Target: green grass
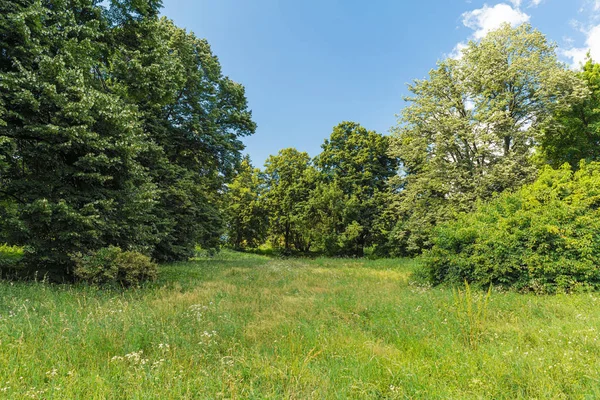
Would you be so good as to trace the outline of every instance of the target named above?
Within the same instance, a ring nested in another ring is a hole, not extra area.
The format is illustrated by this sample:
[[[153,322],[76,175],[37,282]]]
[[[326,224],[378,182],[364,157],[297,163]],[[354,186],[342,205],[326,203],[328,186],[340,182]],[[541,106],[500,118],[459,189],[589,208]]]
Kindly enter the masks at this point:
[[[465,344],[460,314],[451,288],[425,288],[410,283],[415,261],[395,260],[270,259],[262,256],[224,252],[212,259],[201,259],[162,267],[159,283],[126,291],[104,290],[83,286],[59,286],[40,283],[0,283],[0,398],[117,399],[287,398],[292,399],[361,398],[507,398],[600,398],[600,347],[597,330],[600,326],[600,304],[598,294],[563,295],[550,297],[493,292],[487,305],[487,316],[482,323],[477,347]],[[474,293],[474,302],[485,293]]]

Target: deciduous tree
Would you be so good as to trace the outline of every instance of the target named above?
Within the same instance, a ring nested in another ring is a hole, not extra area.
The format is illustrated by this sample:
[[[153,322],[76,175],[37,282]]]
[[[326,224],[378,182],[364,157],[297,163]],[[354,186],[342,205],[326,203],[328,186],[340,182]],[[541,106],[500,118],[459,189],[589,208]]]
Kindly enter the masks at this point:
[[[429,75],[428,79],[415,81],[409,88],[412,94],[396,128],[393,153],[401,159],[406,176],[405,190],[401,194],[401,206],[399,211],[403,217],[396,232],[408,250],[417,251],[429,246],[429,230],[438,222],[449,219],[455,212],[471,210],[477,199],[488,199],[495,193],[517,188],[534,179],[537,169],[531,157],[537,144],[545,131],[555,124],[554,115],[585,96],[586,90],[578,79],[557,60],[555,46],[547,41],[545,36],[527,24],[514,28],[506,24],[480,40],[470,42],[460,58],[443,60]]]
[[[258,168],[253,168],[249,157],[245,157],[242,161],[232,182],[228,185],[225,203],[226,207],[226,212],[228,243],[236,249],[257,247],[265,242],[268,226],[268,216],[264,194],[265,188]]]
[[[322,187],[320,193],[337,196],[337,201],[327,201],[333,208],[329,214],[339,216],[336,221],[329,221],[330,229],[337,235],[338,254],[362,256],[365,247],[371,246],[381,239],[380,235],[374,223],[385,206],[385,195],[389,179],[397,173],[397,159],[389,154],[389,138],[367,129],[354,122],[344,122],[335,127],[330,137],[322,146],[322,152],[315,158],[315,163],[321,172],[324,183],[331,186],[327,188]],[[333,211],[339,207],[334,202],[344,202],[341,214]],[[328,214],[322,210],[321,215]],[[329,220],[331,216],[324,219]]]
[[[567,161],[574,168],[578,168],[580,160],[595,161],[600,160],[600,65],[593,62],[590,57],[584,66],[582,71],[576,74],[586,83],[589,93],[579,101],[572,102],[567,109],[556,110],[555,123],[547,127],[540,141],[543,157],[543,161],[557,168]]]
[[[306,208],[315,182],[311,179],[314,175],[310,157],[306,152],[301,152],[293,148],[288,148],[280,151],[277,155],[269,157],[265,164],[264,176],[266,187],[266,203],[269,215],[269,234],[275,245],[282,246],[285,251],[296,250],[303,252],[309,251],[311,246],[310,235],[307,231],[306,214]]]
[[[141,155],[140,161],[149,171],[160,192],[156,214],[162,238],[155,249],[154,256],[160,260],[180,260],[192,255],[196,243],[209,247],[216,246],[224,229],[224,219],[220,212],[224,185],[231,177],[235,166],[241,158],[240,152],[243,147],[240,137],[253,133],[256,127],[247,108],[244,87],[223,76],[217,57],[213,55],[207,42],[176,26],[166,18],[149,17],[144,19],[114,19],[113,41],[120,46],[113,56],[108,73],[115,91],[140,110],[143,128],[152,147]]]

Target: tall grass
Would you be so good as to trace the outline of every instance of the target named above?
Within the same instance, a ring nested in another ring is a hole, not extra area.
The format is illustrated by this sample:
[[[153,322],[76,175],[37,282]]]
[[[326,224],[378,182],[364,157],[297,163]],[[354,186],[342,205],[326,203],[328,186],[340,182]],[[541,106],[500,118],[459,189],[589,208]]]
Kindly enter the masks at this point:
[[[417,264],[410,260],[273,260],[262,256],[226,252],[190,262],[162,266],[158,283],[131,290],[104,290],[91,287],[9,282],[0,282],[0,398],[79,399],[231,399],[462,398],[600,398],[599,296],[592,294],[546,297],[495,292],[489,297],[483,335],[478,336],[477,347],[465,346],[451,288],[425,288],[411,283],[411,272]]]
[[[457,288],[453,288],[455,315],[459,325],[464,344],[471,347],[477,347],[484,333],[487,316],[489,302],[492,290],[491,285],[486,294],[476,293],[474,294],[469,284],[466,280],[464,283],[464,290]]]

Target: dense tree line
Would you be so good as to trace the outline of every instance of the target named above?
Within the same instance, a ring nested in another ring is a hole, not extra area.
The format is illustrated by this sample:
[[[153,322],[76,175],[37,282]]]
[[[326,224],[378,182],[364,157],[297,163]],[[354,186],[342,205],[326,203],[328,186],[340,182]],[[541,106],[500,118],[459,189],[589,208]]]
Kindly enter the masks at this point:
[[[573,213],[576,224],[583,224],[596,210],[597,161],[600,157],[600,66],[590,59],[580,71],[573,71],[558,61],[555,45],[527,24],[514,28],[507,25],[468,45],[458,57],[440,61],[426,79],[413,81],[397,126],[388,137],[348,121],[336,126],[316,157],[289,147],[268,158],[262,170],[254,167],[248,157],[241,158],[242,138],[256,131],[242,86],[223,76],[208,43],[160,16],[160,0],[18,0],[0,3],[0,241],[23,248],[25,266],[61,277],[86,276],[89,281],[119,280],[133,283],[137,276],[156,276],[148,260],[167,261],[187,259],[197,246],[214,249],[224,243],[240,250],[268,245],[285,253],[317,253],[338,256],[400,256],[426,254],[432,281],[461,278],[490,283],[517,282],[524,287],[535,281],[552,288],[582,280],[572,275],[531,272],[543,253],[548,266],[571,262],[572,271],[595,267],[595,259],[584,265],[556,256],[594,254],[579,237],[554,227],[567,223],[550,211]],[[492,253],[505,266],[512,262],[498,248],[511,248],[523,256],[512,269],[529,271],[528,280],[513,276],[479,277],[470,273],[497,272],[484,258]],[[495,248],[499,237],[485,228],[503,232],[505,224],[519,227],[505,234],[515,240]],[[486,214],[501,209],[522,213],[524,217],[516,220],[505,214],[491,221]],[[527,242],[522,233],[534,228],[552,233]],[[540,228],[533,223],[532,209],[545,217],[550,225]],[[477,227],[476,234],[458,229],[462,223]],[[569,253],[573,239],[580,247]]]
[[[397,174],[398,161],[396,157],[389,155],[390,138],[366,129],[358,124],[351,122],[343,122],[334,128],[330,138],[323,143],[321,153],[312,160],[307,153],[291,148],[285,149],[267,159],[264,171],[252,168],[248,159],[244,160],[239,173],[228,189],[229,243],[236,248],[252,247],[265,242],[286,252],[318,252],[332,255],[363,256],[366,248],[382,248],[386,239],[383,217],[391,194],[391,178]]]
[[[80,0],[58,1],[20,0],[0,2],[0,234],[5,242],[25,246],[25,263],[34,269],[68,276],[72,274],[74,254],[115,246],[149,255],[158,260],[175,260],[189,258],[197,244],[215,247],[225,227],[219,211],[223,189],[240,157],[241,137],[254,133],[255,125],[247,108],[243,87],[223,76],[217,58],[212,54],[208,43],[159,16],[160,0]]]
[[[440,61],[427,78],[409,85],[410,95],[391,136],[371,132],[354,123],[345,122],[335,127],[330,139],[323,144],[321,153],[311,160],[307,154],[289,148],[268,159],[264,171],[250,168],[248,160],[230,189],[229,242],[235,247],[254,247],[262,243],[290,251],[327,253],[332,255],[362,256],[367,248],[376,255],[387,256],[419,255],[439,243],[440,228],[502,193],[511,193],[535,181],[544,166],[559,167],[566,162],[578,170],[581,160],[594,161],[600,157],[599,135],[600,67],[589,59],[581,72],[573,71],[558,61],[555,46],[529,24],[515,28],[505,25],[478,41],[472,41],[459,57]],[[237,200],[242,186],[251,206],[238,208]]]

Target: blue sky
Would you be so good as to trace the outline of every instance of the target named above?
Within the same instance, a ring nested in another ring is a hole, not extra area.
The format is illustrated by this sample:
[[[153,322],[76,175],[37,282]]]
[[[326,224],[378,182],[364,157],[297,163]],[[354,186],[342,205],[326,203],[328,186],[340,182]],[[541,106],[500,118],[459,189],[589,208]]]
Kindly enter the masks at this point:
[[[406,84],[417,78],[424,78],[437,61],[456,53],[463,42],[480,37],[503,22],[515,25],[528,21],[556,43],[561,60],[575,66],[590,48],[595,59],[600,60],[600,0],[507,0],[503,1],[451,0],[164,0],[164,14],[181,26],[208,40],[215,54],[219,57],[224,74],[245,86],[248,100],[258,127],[256,134],[243,140],[255,166],[262,166],[267,157],[286,147],[294,147],[315,156],[335,125],[344,120],[357,121],[370,130],[387,133],[404,105],[402,98],[407,94]]]

